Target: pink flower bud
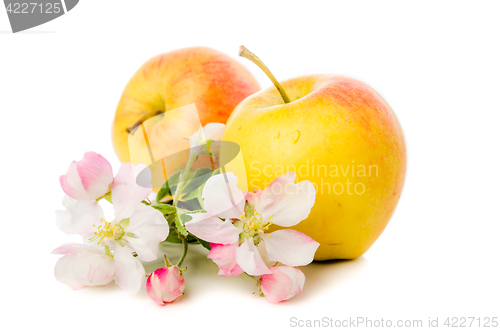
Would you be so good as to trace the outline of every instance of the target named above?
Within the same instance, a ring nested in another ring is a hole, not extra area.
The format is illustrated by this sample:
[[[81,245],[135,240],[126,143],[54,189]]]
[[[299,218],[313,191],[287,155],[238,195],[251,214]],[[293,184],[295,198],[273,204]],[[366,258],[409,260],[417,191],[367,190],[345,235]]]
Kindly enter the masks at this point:
[[[63,190],[67,195],[76,200],[93,200],[101,197],[110,191],[110,188],[113,181],[113,174],[111,165],[104,157],[94,152],[86,152],[82,160],[77,162],[73,161],[68,168],[66,175],[60,176],[60,183]]]
[[[301,292],[305,281],[305,275],[299,270],[289,266],[270,267],[272,274],[265,274],[261,276],[260,284],[262,292],[270,303],[275,303],[290,299],[297,294]]]
[[[152,273],[151,273],[147,280],[146,286],[148,294],[152,300],[160,305],[164,305],[168,302],[171,302],[183,294],[185,287],[184,279],[181,274],[179,268],[175,266],[157,269]]]

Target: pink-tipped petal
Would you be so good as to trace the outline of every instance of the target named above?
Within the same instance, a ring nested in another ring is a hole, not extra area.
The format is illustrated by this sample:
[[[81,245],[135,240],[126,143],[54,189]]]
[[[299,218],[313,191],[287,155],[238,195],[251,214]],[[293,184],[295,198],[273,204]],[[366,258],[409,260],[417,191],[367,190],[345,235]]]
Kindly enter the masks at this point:
[[[288,230],[278,230],[269,234],[261,235],[261,239],[265,242],[265,246],[268,256],[271,261],[277,261],[286,265],[293,266],[303,266],[312,262],[316,251],[320,244],[318,243],[308,236],[299,231],[286,229]]]
[[[236,261],[236,250],[239,246],[238,241],[233,244],[226,245],[210,243],[211,250],[206,258],[212,258],[213,262],[217,264],[220,269],[218,275],[223,277],[236,276],[244,272],[243,271]]]
[[[60,230],[68,234],[77,234],[85,236],[93,232],[93,225],[99,225],[100,220],[104,217],[102,209],[98,203],[94,200],[75,200],[68,196],[65,196],[62,203],[66,210],[56,210],[56,223]]]
[[[239,235],[243,230],[234,226],[230,220],[223,221],[218,217],[209,215],[208,213],[197,213],[189,215],[192,216],[192,220],[186,222],[185,226],[188,231],[197,237],[209,242],[227,245],[228,244],[233,244],[239,240]]]
[[[262,190],[256,189],[252,192],[245,192],[245,200],[250,204],[253,209],[258,209],[259,207],[260,200],[260,196],[262,192]]]
[[[61,187],[66,194],[74,199],[79,200],[89,200],[93,198],[85,191],[76,167],[76,162],[72,161],[68,168],[67,173],[59,177]]]
[[[110,187],[113,180],[113,174],[111,164],[102,156],[94,152],[86,152],[82,160],[76,163],[76,167],[81,180],[82,185],[89,195],[97,198],[101,197],[110,191]]]
[[[185,288],[184,278],[182,276],[178,267],[173,265],[172,267],[157,269],[149,276],[146,285],[148,294],[153,301],[160,305],[164,305],[169,302],[171,302],[182,295]]]
[[[271,272],[263,260],[253,242],[253,239],[248,239],[236,249],[236,261],[243,271],[250,275],[255,276],[266,274],[270,274]]]
[[[153,279],[157,278],[157,276],[152,273],[148,276],[146,283],[146,289],[149,296],[153,301],[159,305],[165,306],[163,305],[167,304],[161,299],[161,294],[153,285]]]
[[[147,199],[149,195],[152,191],[152,187],[145,187],[137,184],[136,179],[139,173],[143,171],[148,172],[149,170],[146,166],[142,165],[135,166],[130,163],[124,163],[120,168],[114,180],[111,188],[113,205],[115,212],[115,219],[119,221],[128,218],[132,216],[136,208],[143,200]]]
[[[130,294],[134,295],[139,292],[140,289],[145,278],[145,272],[144,268],[138,259],[133,256],[133,252],[130,248],[121,246],[117,244],[114,254],[114,268],[116,283],[124,290]]]
[[[238,189],[237,186],[238,178],[231,173],[222,173],[214,176],[208,179],[203,190],[202,196],[204,201],[204,209],[211,215],[220,217],[224,219],[233,218],[239,218],[244,213],[245,199],[243,192]]]
[[[73,161],[68,168],[67,173],[59,178],[62,189],[67,195],[77,200],[94,200],[101,197],[109,192],[113,177],[111,166],[107,160],[100,155],[93,152],[87,152],[82,160],[77,162]]]
[[[303,181],[297,184],[292,183],[296,177],[295,173],[291,172],[277,178],[267,187],[261,192],[259,204],[257,209],[266,221],[270,219],[274,224],[286,227],[293,226],[297,224],[301,221],[307,218],[315,201],[315,189],[311,182],[307,181]]]
[[[261,275],[261,289],[267,300],[272,303],[277,303],[291,298],[302,291],[305,280],[304,274],[298,269],[287,266],[270,267],[272,274]]]

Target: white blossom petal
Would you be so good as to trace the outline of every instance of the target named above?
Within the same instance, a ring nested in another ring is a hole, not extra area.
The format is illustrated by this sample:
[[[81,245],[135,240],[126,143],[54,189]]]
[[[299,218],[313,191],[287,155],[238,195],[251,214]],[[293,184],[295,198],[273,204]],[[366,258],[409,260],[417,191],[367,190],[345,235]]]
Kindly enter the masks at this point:
[[[92,224],[98,225],[100,221],[104,216],[101,206],[94,200],[75,200],[68,196],[65,196],[62,203],[66,210],[56,210],[56,223],[60,230],[68,234],[78,234],[84,236],[93,232]]]
[[[54,270],[54,275],[57,280],[62,283],[74,290],[78,290],[87,286],[79,279],[78,275],[75,274],[74,269],[75,261],[77,264],[78,254],[69,254],[60,258],[56,263]]]
[[[243,230],[237,227],[229,220],[222,221],[221,219],[215,216],[212,216],[207,213],[197,213],[189,215],[192,216],[192,220],[186,222],[185,226],[188,231],[197,237],[211,243],[216,243],[225,245],[228,244],[233,244],[239,240],[239,235]]]
[[[136,206],[133,214],[130,216],[129,223],[125,230],[125,231],[130,232],[135,232],[149,226],[154,225],[166,225],[168,229],[168,224],[165,219],[162,213],[150,206],[141,203]],[[168,235],[168,230],[166,234]],[[162,241],[165,239],[163,237]]]
[[[289,173],[277,178],[267,187],[260,193],[260,200],[258,203],[257,211],[262,215],[264,220],[271,220],[274,224],[286,227],[294,226],[306,218],[307,218],[315,201],[315,189],[313,185],[310,181],[303,181],[297,184],[292,184],[296,177],[295,173]]]
[[[144,268],[138,259],[133,256],[133,252],[130,248],[117,245],[114,254],[114,269],[116,282],[121,288],[129,293],[129,294],[134,295],[139,292],[145,279],[145,272]]]
[[[140,258],[144,261],[154,261],[157,257],[158,247],[159,243],[165,240],[169,232],[169,226],[162,213],[152,207],[141,204],[136,209],[133,215],[130,217],[129,224],[124,230],[126,233],[124,239],[130,243]]]
[[[152,187],[144,187],[137,184],[136,179],[139,173],[144,172],[149,172],[149,176],[151,176],[150,169],[143,165],[134,166],[132,163],[124,163],[120,168],[115,178],[111,188],[113,205],[115,212],[115,219],[119,221],[131,217],[135,210],[141,203],[141,201],[147,199],[152,191]]]
[[[203,197],[205,210],[211,215],[220,217],[224,219],[233,218],[239,218],[244,213],[245,201],[244,195],[237,187],[238,178],[231,173],[223,173],[214,176],[208,179],[203,190],[202,197]]]
[[[266,274],[270,274],[271,272],[264,262],[253,242],[253,238],[248,239],[236,249],[236,259],[237,263],[241,268],[245,272],[250,275],[255,276]]]
[[[50,253],[53,254],[59,254],[64,255],[74,253],[80,254],[87,253],[102,253],[102,250],[98,249],[98,246],[89,245],[85,244],[73,243],[68,243],[60,246],[55,249]]]
[[[189,138],[191,148],[194,148],[203,144],[208,140],[217,141],[221,141],[223,133],[224,133],[225,125],[221,123],[212,122],[207,124],[202,128],[201,128]]]
[[[225,129],[225,125],[221,123],[213,122],[206,124],[203,129],[204,135],[206,140],[221,141]]]
[[[260,235],[261,239],[265,242],[265,247],[268,253],[269,259],[273,261],[277,261],[286,265],[293,266],[301,266],[306,265],[312,262],[316,251],[320,244],[318,243],[308,236],[299,231],[286,229],[288,230],[279,230],[268,234]]]
[[[55,249],[52,253],[57,254],[67,254],[60,258],[56,264],[54,271],[55,276],[57,280],[75,290],[88,286],[95,286],[104,285],[110,283],[114,277],[113,262],[112,258],[93,247],[82,244],[66,244]]]

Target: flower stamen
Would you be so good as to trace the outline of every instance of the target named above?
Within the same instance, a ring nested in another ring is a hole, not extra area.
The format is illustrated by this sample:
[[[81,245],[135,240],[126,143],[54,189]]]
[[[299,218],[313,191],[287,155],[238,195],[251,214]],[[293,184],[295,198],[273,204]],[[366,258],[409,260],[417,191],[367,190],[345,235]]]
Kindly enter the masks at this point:
[[[253,238],[258,243],[260,239],[259,235],[263,235],[269,228],[272,224],[271,220],[274,215],[269,218],[267,222],[263,222],[263,216],[254,209],[251,215],[241,215],[239,220],[236,222],[241,222],[243,231],[240,235],[240,240],[245,241],[246,239]]]
[[[105,241],[107,239],[116,241],[121,239],[124,234],[123,228],[119,225],[111,222],[106,222],[102,217],[100,222],[105,223],[98,226],[94,225],[92,227],[97,227],[97,231],[95,231],[93,237],[89,238],[89,242],[94,242],[92,241],[98,240],[97,244],[104,246],[106,244]]]

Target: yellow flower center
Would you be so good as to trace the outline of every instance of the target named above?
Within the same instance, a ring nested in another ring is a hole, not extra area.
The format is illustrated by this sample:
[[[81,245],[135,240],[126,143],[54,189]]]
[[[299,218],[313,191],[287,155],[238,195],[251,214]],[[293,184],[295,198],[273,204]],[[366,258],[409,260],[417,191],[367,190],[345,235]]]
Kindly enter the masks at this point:
[[[244,242],[246,239],[253,238],[256,245],[261,241],[259,235],[264,234],[269,228],[272,224],[271,220],[274,215],[273,215],[266,221],[264,221],[262,215],[258,213],[254,208],[251,212],[247,212],[239,217],[239,220],[235,222],[235,225],[243,229],[243,231],[240,235],[240,243]]]
[[[104,246],[106,240],[118,241],[122,238],[125,233],[123,228],[124,222],[129,220],[122,220],[119,224],[103,221],[105,220],[101,218],[100,222],[104,224],[98,225],[100,226],[93,225],[96,229],[94,236],[89,239],[90,242],[98,240],[98,244]]]

